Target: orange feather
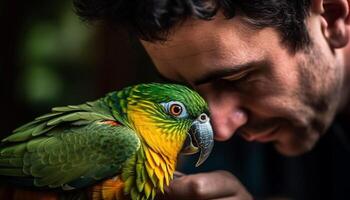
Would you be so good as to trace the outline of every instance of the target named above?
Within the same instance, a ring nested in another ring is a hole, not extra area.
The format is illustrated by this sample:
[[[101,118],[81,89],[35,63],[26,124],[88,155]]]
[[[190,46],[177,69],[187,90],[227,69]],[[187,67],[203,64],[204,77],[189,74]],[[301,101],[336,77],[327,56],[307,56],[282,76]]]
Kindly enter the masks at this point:
[[[123,191],[124,187],[124,183],[121,179],[121,178],[117,176],[117,177],[103,181],[103,182],[97,185],[92,188],[92,200],[125,200],[126,198]]]

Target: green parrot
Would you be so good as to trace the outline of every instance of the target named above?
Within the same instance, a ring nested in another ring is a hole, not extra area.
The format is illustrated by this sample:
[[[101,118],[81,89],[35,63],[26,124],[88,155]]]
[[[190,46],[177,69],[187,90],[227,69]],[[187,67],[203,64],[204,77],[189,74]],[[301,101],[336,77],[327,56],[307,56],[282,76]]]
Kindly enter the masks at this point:
[[[35,187],[47,189],[54,188],[62,190],[76,190],[89,188],[90,199],[119,200],[127,199],[138,200],[154,199],[158,191],[164,192],[164,186],[169,184],[173,177],[179,153],[189,154],[200,153],[196,166],[202,164],[208,157],[213,147],[213,131],[210,123],[208,105],[198,93],[182,85],[151,83],[127,87],[122,90],[109,93],[104,97],[94,101],[79,105],[53,108],[51,113],[38,117],[33,121],[15,130],[13,134],[3,139],[0,146],[0,176],[4,176],[8,182],[22,186]]]

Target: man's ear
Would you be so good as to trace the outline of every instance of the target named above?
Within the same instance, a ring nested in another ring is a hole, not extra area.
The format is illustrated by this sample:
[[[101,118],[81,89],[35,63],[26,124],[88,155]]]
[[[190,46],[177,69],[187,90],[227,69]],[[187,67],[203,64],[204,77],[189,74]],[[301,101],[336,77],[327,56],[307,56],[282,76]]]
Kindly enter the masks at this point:
[[[349,4],[350,0],[312,0],[312,12],[322,15],[322,22],[321,24],[323,33],[330,46],[335,49],[336,48],[341,48],[347,45],[349,38],[349,30],[347,26],[350,25]]]

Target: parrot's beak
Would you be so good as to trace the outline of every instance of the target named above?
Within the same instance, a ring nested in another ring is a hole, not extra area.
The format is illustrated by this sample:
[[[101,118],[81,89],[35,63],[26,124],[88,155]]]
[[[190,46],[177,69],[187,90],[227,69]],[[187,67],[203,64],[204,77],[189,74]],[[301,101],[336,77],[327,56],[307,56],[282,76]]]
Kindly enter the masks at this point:
[[[212,127],[209,121],[210,121],[209,117],[205,114],[203,113],[193,122],[191,126],[188,134],[189,136],[187,137],[183,147],[181,153],[186,154],[192,154],[196,153],[200,151],[200,155],[198,160],[196,164],[196,168],[200,165],[207,159],[211,152],[214,144]]]

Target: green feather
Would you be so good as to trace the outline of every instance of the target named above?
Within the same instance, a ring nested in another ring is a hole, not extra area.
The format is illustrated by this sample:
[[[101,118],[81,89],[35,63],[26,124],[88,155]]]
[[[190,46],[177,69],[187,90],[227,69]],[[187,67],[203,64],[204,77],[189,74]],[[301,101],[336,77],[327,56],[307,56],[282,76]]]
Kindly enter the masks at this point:
[[[54,112],[43,115],[34,119],[37,121],[40,121],[50,119],[54,117],[58,117],[56,116],[63,114],[63,112],[55,112],[54,110]]]
[[[53,112],[39,117],[34,121],[26,124],[15,130],[12,135],[2,140],[2,142],[20,142],[28,140],[32,138],[46,133],[57,125],[66,122],[77,123],[75,124],[80,125],[83,120],[85,125],[93,121],[100,120],[115,120],[113,115],[111,109],[106,102],[106,99],[101,99],[96,101],[76,106],[69,106],[52,108]]]

